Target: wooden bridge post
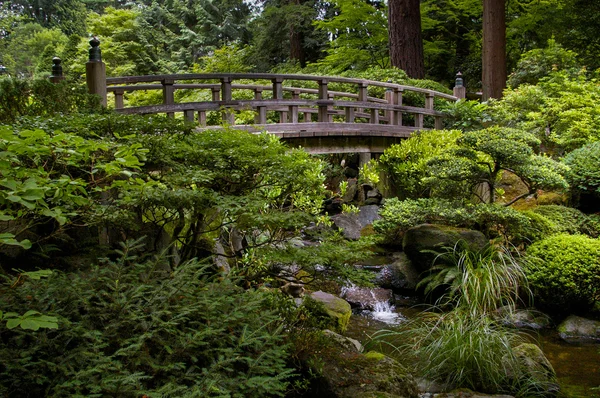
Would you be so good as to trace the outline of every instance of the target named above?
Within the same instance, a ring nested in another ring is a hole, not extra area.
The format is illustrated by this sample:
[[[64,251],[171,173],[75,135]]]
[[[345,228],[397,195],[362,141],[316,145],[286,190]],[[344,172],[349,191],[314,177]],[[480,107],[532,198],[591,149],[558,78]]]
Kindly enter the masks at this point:
[[[232,82],[230,77],[221,78],[221,91],[222,101],[227,103],[232,101]],[[231,125],[235,124],[235,116],[232,110],[225,105],[225,109],[223,115],[223,122]]]
[[[453,95],[459,99],[465,99],[466,97],[466,87],[464,87],[464,81],[462,77],[462,73],[459,71],[456,76],[455,85],[454,89],[453,90]]]
[[[163,105],[175,105],[174,96],[174,80],[169,79],[165,79],[161,81],[163,94]],[[174,118],[174,112],[167,112],[167,117]]]
[[[396,94],[396,105],[401,106],[402,106],[403,102],[403,90],[399,89]],[[396,125],[401,126],[403,125],[403,115],[401,111],[397,111],[395,119]]]
[[[283,79],[281,78],[273,78],[272,81],[273,88],[272,89],[272,99],[275,100],[279,100],[283,99]],[[283,123],[287,122],[287,112],[281,111],[279,113],[279,123]]]
[[[107,105],[107,95],[106,72],[105,65],[101,59],[100,41],[94,36],[89,42],[91,47],[89,50],[89,60],[86,64],[86,81],[89,94],[94,94],[100,96],[101,103],[105,108]]]
[[[328,81],[329,80],[325,79],[318,80],[319,89],[319,100],[329,100],[328,89]],[[318,122],[322,122],[324,123],[329,121],[328,112],[328,105],[319,105],[318,116]]]
[[[386,101],[389,105],[395,105],[396,103],[396,93],[394,93],[394,91],[391,87],[387,87],[385,93],[384,97]],[[388,120],[388,124],[391,125],[395,125],[395,120],[396,112],[391,110],[387,110],[389,111],[385,111],[385,116]]]
[[[54,57],[52,60],[53,65],[52,66],[52,74],[49,78],[49,80],[53,83],[59,83],[65,79],[63,75],[63,70],[61,64],[61,59],[58,57]]]

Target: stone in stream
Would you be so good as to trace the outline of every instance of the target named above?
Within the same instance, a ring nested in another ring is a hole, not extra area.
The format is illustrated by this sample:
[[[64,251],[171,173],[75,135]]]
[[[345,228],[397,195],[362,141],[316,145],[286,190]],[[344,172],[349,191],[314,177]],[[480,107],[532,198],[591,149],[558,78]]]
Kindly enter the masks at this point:
[[[419,272],[415,269],[405,253],[398,252],[393,254],[394,262],[385,266],[376,276],[375,283],[382,288],[391,289],[397,292],[408,294],[413,293],[419,281]]]
[[[600,321],[591,320],[573,315],[571,315],[562,322],[558,327],[559,334],[562,339],[570,343],[600,343]]]
[[[331,326],[335,331],[344,332],[346,329],[352,313],[350,304],[344,300],[331,294],[320,291],[316,291],[307,296],[318,303],[322,304],[324,311],[331,321]],[[304,304],[306,305],[306,299]]]
[[[361,206],[358,214],[343,213],[332,216],[331,219],[337,228],[341,230],[345,238],[351,240],[356,240],[360,239],[362,229],[371,224],[376,220],[380,218],[378,211],[379,207],[375,205]]]
[[[342,289],[342,297],[354,308],[373,311],[378,303],[389,303],[393,301],[393,294],[392,290],[380,288],[352,287]]]
[[[555,371],[551,364],[542,351],[536,344],[528,343],[522,343],[514,348],[513,352],[519,364],[519,370],[520,374],[516,375],[516,381],[521,380],[525,381],[528,380],[535,382],[535,385],[544,389],[543,391],[537,391],[537,395],[547,397],[557,395],[560,389]]]
[[[517,310],[510,310],[510,307],[506,306],[498,309],[496,315],[502,324],[515,328],[526,328],[538,330],[550,327],[552,322],[549,316],[541,312],[534,310],[523,309]]]

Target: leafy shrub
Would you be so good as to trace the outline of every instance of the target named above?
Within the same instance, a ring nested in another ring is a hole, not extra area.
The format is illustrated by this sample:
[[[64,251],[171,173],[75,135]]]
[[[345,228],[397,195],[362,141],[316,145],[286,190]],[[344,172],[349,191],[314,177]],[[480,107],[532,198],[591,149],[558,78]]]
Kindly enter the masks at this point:
[[[461,135],[460,130],[441,131],[435,131],[424,131],[386,149],[384,153],[377,162],[377,167],[387,175],[391,183],[391,189],[401,198],[417,198],[430,196],[431,191],[444,191],[445,187],[426,185],[423,180],[428,174],[428,161],[435,156],[440,154],[443,150],[456,146],[456,141]]]
[[[526,271],[534,296],[534,304],[540,308],[559,314],[584,311],[589,308],[600,299],[600,241],[581,235],[558,234],[534,243],[526,250]]]
[[[64,81],[58,84],[54,84],[45,79],[29,81],[13,78],[5,77],[0,79],[0,123],[12,123],[22,116],[48,116],[63,113],[97,111],[101,110],[99,98],[87,93],[85,87],[74,85],[68,81]]]
[[[577,55],[572,51],[565,49],[553,39],[550,39],[546,48],[530,50],[522,55],[515,69],[508,78],[507,85],[513,89],[522,84],[535,84],[542,78],[547,76],[555,70],[563,70],[575,77],[581,68],[576,59]]]
[[[596,200],[600,200],[600,141],[596,141],[588,144],[571,152],[563,159],[564,163],[570,167],[567,177],[575,198],[583,194],[589,195]]]
[[[484,122],[488,121],[489,117],[487,114],[488,108],[488,104],[477,101],[458,100],[460,101],[446,103],[441,109],[446,115],[444,119],[444,125],[446,129],[457,129],[463,131],[469,131],[483,128]]]
[[[116,259],[75,274],[56,273],[46,280],[14,280],[5,276],[1,286],[1,308],[20,313],[33,309],[59,318],[59,329],[33,332],[21,329],[1,330],[0,361],[3,375],[0,381],[0,392],[7,397],[30,396],[104,396],[138,397],[142,395],[172,397],[190,396],[215,397],[260,397],[283,396],[291,371],[286,366],[286,350],[279,318],[271,308],[270,293],[240,289],[230,278],[216,279],[208,277],[206,266],[194,261],[183,264],[171,273],[161,271],[161,260],[144,260],[136,255],[139,241],[123,245]]]
[[[512,208],[491,204],[476,204],[433,198],[401,201],[396,198],[391,198],[385,202],[385,206],[379,210],[382,218],[374,223],[375,230],[391,237],[395,236],[414,226],[425,223],[441,224],[452,226],[470,228],[479,230],[491,238],[500,236],[508,239],[517,238],[521,229],[528,225],[528,221],[526,217]]]
[[[555,228],[558,233],[575,234],[586,234],[596,238],[599,235],[600,231],[596,229],[590,217],[586,215],[579,210],[571,207],[556,205],[543,205],[533,209],[534,212],[545,217],[554,224]]]

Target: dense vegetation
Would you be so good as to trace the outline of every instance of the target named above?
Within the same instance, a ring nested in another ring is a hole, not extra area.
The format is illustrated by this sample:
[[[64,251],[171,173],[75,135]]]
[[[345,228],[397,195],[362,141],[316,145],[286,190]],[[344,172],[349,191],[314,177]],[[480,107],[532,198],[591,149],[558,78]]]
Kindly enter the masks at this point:
[[[343,283],[371,284],[368,275],[351,266],[379,244],[398,244],[408,229],[424,223],[480,230],[490,244],[478,249],[461,244],[441,249],[417,289],[436,306],[405,328],[384,334],[398,337],[396,353],[420,375],[491,393],[502,392],[525,397],[545,394],[553,388],[523,372],[515,351],[526,340],[499,323],[494,314],[532,305],[558,319],[571,313],[598,315],[600,299],[600,206],[600,138],[597,24],[598,6],[590,0],[511,1],[507,8],[510,79],[503,98],[486,102],[462,101],[445,106],[445,131],[424,131],[392,147],[361,172],[360,179],[391,193],[369,238],[350,243],[332,229],[322,202],[341,195],[325,188],[325,174],[337,169],[268,135],[253,135],[231,129],[200,131],[182,121],[158,117],[125,117],[107,111],[82,87],[88,32],[99,36],[109,75],[197,72],[271,71],[334,74],[414,85],[445,91],[459,68],[466,74],[468,87],[478,90],[481,65],[481,3],[469,0],[421,2],[427,80],[411,80],[405,72],[389,67],[386,2],[355,0],[198,1],[140,1],[66,0],[42,2],[0,1],[0,61],[12,77],[0,77],[0,393],[7,396],[301,396],[320,372],[303,356],[324,338],[319,330],[328,326],[326,310],[310,299],[299,307],[278,289],[293,280],[308,289],[337,292]],[[54,55],[62,57],[68,80],[56,85],[45,80]],[[140,106],[162,100],[152,94],[135,93],[127,100]],[[206,100],[181,89],[178,100]],[[237,116],[251,122],[255,116],[248,112]]]

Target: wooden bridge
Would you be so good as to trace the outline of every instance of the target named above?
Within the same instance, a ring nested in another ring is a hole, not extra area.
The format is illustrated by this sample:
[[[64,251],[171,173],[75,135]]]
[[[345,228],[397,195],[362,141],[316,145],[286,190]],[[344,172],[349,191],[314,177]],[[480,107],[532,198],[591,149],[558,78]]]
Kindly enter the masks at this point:
[[[301,146],[311,153],[341,153],[356,152],[366,154],[383,152],[388,146],[410,136],[414,132],[425,129],[441,129],[443,114],[435,109],[444,101],[456,101],[458,97],[431,90],[383,82],[337,77],[302,75],[231,73],[134,76],[106,78],[104,66],[100,58],[99,41],[91,39],[90,61],[85,65],[89,92],[102,96],[105,106],[109,95],[114,98],[115,111],[126,114],[166,114],[171,117],[180,112],[185,120],[196,123],[202,128],[222,128],[223,123],[252,132],[267,132],[278,136],[294,146]],[[138,90],[153,91],[159,90],[162,94],[162,103],[148,106],[126,106],[128,94]],[[196,102],[177,102],[176,98],[186,98],[202,99]]]

